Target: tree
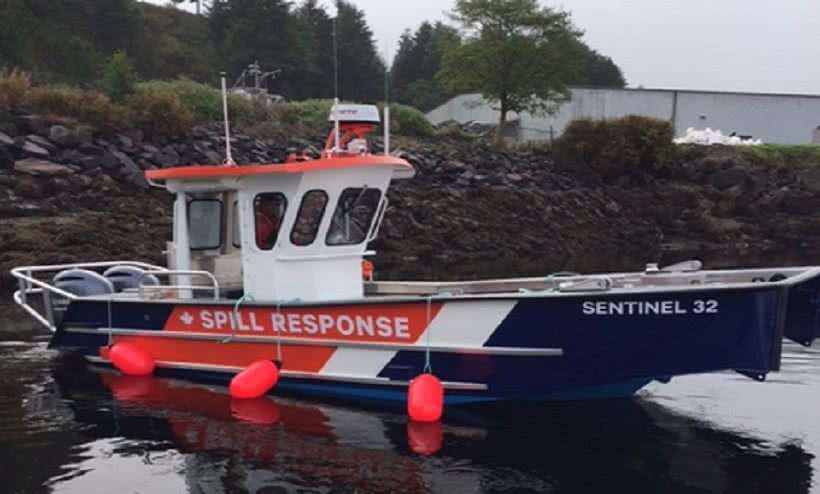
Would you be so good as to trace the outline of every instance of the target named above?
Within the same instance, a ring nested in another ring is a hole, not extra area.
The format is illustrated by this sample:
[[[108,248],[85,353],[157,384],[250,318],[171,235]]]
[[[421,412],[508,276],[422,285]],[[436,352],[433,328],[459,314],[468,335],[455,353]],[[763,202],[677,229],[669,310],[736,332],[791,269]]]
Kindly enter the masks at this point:
[[[373,34],[366,22],[363,11],[351,4],[342,0],[338,0],[336,4],[337,9],[336,30],[339,76],[339,94],[340,98],[364,102],[374,102],[380,100],[383,93],[385,65],[378,54],[373,38]]]
[[[465,42],[446,50],[438,77],[449,89],[456,91],[471,89],[480,91],[485,99],[499,106],[499,138],[507,120],[507,113],[525,111],[536,114],[555,111],[559,104],[569,99],[569,92],[565,85],[576,75],[580,56],[578,48],[579,31],[573,26],[567,13],[539,7],[537,0],[457,0],[451,17],[462,26],[466,36]]]
[[[434,78],[440,67],[442,55],[448,46],[459,42],[459,36],[456,30],[439,22],[434,25],[424,21],[415,32],[405,31],[400,38],[398,49],[391,68],[391,96],[398,102],[424,110],[429,110],[444,102],[451,94]]]
[[[137,80],[136,74],[131,63],[126,55],[123,51],[116,51],[109,62],[104,69],[101,84],[102,90],[112,101],[119,102],[123,101],[125,97],[133,93]]]
[[[585,43],[580,43],[579,47],[583,56],[581,67],[577,78],[572,81],[573,84],[611,88],[624,88],[626,85],[626,81],[620,68],[613,61],[610,57],[605,56],[590,48]]]
[[[297,48],[301,51],[300,58],[302,62],[297,69],[287,76],[291,88],[291,96],[299,99],[312,98],[329,98],[333,96],[333,33],[333,22],[323,8],[319,5],[317,0],[306,0],[295,12],[298,29],[300,36],[300,42]]]
[[[290,4],[283,0],[214,0],[211,5],[209,22],[213,40],[217,49],[217,57],[222,62],[221,67],[228,73],[230,78],[236,78],[250,64],[257,61],[264,70],[282,68],[285,74],[300,64],[299,51],[293,49],[294,41],[299,39],[294,18],[291,14]]]

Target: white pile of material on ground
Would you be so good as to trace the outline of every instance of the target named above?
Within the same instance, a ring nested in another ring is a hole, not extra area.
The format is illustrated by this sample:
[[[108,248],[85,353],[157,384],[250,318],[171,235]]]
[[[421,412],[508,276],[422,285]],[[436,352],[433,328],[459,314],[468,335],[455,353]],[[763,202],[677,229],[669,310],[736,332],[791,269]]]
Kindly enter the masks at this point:
[[[751,139],[745,140],[735,136],[726,136],[719,130],[713,130],[709,128],[702,130],[692,128],[688,128],[685,136],[674,139],[674,144],[687,144],[710,145],[715,144],[735,146],[736,145],[760,145],[764,143],[758,139]]]

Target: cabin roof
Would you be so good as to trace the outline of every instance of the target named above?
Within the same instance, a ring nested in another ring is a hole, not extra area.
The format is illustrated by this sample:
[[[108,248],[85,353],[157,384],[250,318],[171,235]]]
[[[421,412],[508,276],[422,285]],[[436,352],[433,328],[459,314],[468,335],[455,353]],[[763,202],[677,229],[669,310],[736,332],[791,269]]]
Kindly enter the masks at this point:
[[[174,167],[165,169],[149,170],[145,172],[146,178],[158,180],[177,179],[192,179],[222,177],[304,173],[353,168],[375,167],[389,165],[396,167],[410,169],[414,168],[408,162],[402,159],[383,155],[359,155],[342,157],[338,156],[305,161],[298,161],[275,164],[253,164],[237,166],[231,165],[191,165]]]

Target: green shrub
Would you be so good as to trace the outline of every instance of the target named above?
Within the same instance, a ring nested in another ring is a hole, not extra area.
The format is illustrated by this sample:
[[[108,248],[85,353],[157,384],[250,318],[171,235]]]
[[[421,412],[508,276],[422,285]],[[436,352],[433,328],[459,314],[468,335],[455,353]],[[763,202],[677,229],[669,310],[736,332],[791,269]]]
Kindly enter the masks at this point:
[[[286,103],[276,110],[282,120],[289,124],[316,130],[325,130],[329,128],[329,124],[328,120],[333,104],[332,100],[322,99],[311,99],[302,101]]]
[[[390,104],[391,133],[397,135],[415,137],[432,137],[435,133],[435,129],[423,113],[415,108],[409,106],[398,104]]]
[[[175,94],[183,106],[197,124],[204,124],[221,121],[223,117],[222,95],[220,90],[211,86],[186,79],[180,79],[172,81],[162,81],[156,80],[139,84],[139,90],[152,92],[157,91],[171,92]],[[266,110],[264,105],[258,105],[246,98],[236,95],[228,95],[228,110],[231,121],[242,124],[256,123],[270,118],[270,112]]]
[[[304,101],[290,102],[277,106],[274,111],[278,118],[288,124],[315,130],[327,130],[330,126],[329,118],[333,104],[332,100],[322,99],[313,99]],[[423,113],[416,109],[405,105],[397,104],[391,104],[391,133],[396,135],[418,137],[431,137],[435,134],[435,130]],[[384,132],[381,126],[376,132]]]
[[[456,126],[449,126],[435,130],[435,136],[437,137],[467,142],[475,142],[479,137]]]
[[[176,94],[170,91],[152,90],[140,90],[126,100],[132,124],[136,128],[143,130],[146,134],[154,136],[161,135],[180,135],[190,131],[193,124],[193,120],[189,112],[184,108]]]
[[[63,86],[44,86],[32,88],[27,97],[27,101],[35,112],[54,117],[71,119],[92,125],[104,132],[114,132],[128,127],[128,112],[125,107],[113,103],[105,96],[95,91],[85,90]]]
[[[101,81],[101,88],[106,95],[114,102],[122,102],[129,95],[134,93],[137,80],[136,73],[131,63],[123,51],[115,52],[103,71],[103,77]]]
[[[588,119],[583,119],[572,121],[553,145],[553,154],[557,162],[565,166],[577,164],[588,167],[606,177],[611,177],[640,170],[653,174],[668,165],[674,154],[673,133],[671,123],[661,120],[631,115],[617,119],[596,121]]]
[[[29,73],[15,69],[4,69],[0,71],[0,109],[7,110],[18,107],[25,101],[28,94],[31,89],[31,81]]]

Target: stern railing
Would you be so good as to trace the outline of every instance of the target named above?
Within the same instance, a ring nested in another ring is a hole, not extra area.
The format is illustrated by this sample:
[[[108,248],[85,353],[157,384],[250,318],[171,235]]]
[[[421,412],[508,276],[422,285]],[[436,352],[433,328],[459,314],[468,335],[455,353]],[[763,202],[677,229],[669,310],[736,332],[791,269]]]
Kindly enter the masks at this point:
[[[14,268],[9,272],[18,280],[18,288],[13,295],[14,302],[41,324],[54,333],[57,328],[54,311],[54,299],[59,298],[70,302],[79,298],[96,299],[102,298],[110,300],[132,297],[147,297],[150,291],[157,290],[163,298],[192,298],[195,291],[204,290],[211,292],[214,299],[218,299],[220,294],[219,283],[212,273],[205,271],[190,271],[170,270],[157,265],[136,261],[102,261],[59,264],[51,265],[33,265]],[[50,280],[62,270],[79,269],[97,271],[116,266],[131,266],[145,271],[138,281],[138,288],[125,290],[109,294],[83,297],[55,286]],[[165,276],[175,277],[167,284],[158,283],[151,285],[144,284],[148,276],[160,277]],[[206,286],[193,285],[189,280],[194,276],[205,277],[210,281]],[[42,310],[34,305],[38,302],[42,304]]]

